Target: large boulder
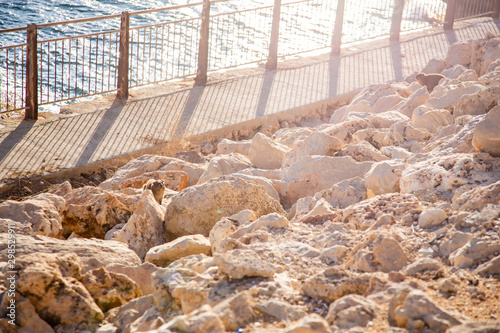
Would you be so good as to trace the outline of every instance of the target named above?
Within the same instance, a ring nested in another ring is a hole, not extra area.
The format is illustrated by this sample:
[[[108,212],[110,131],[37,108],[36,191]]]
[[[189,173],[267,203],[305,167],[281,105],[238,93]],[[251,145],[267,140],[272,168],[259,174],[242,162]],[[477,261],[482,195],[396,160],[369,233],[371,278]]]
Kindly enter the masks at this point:
[[[165,237],[164,222],[165,212],[165,208],[156,201],[151,191],[144,191],[141,200],[135,206],[134,213],[123,227],[115,231],[113,230],[106,235],[106,239],[116,240],[127,244],[137,253],[140,258],[144,258],[149,249],[153,247],[164,243]]]
[[[120,242],[95,239],[74,238],[69,240],[60,240],[49,237],[41,236],[32,236],[16,235],[16,256],[39,254],[53,254],[60,256],[67,254],[75,254],[82,260],[82,272],[83,274],[90,270],[109,265],[115,263],[130,266],[137,266],[141,264],[141,261],[134,251],[130,250],[127,245]],[[0,234],[0,261],[8,261],[8,234]]]
[[[152,248],[148,251],[145,257],[145,261],[156,265],[162,267],[166,266],[176,260],[190,255],[199,254],[211,255],[211,248],[210,241],[204,235],[186,235],[188,236],[183,236],[176,239],[171,242],[159,245]]]
[[[477,124],[474,131],[472,143],[478,150],[487,152],[491,155],[496,157],[500,157],[500,106],[496,106],[487,113],[486,117]],[[500,101],[500,98],[497,99]]]
[[[264,215],[275,212],[285,215],[285,213],[279,202],[269,196],[264,187],[237,177],[224,176],[219,178],[213,179],[205,183],[191,187],[174,196],[167,207],[165,218],[165,228],[168,233],[177,237],[192,234],[201,234],[207,236],[215,223],[225,216],[230,216],[245,209],[252,209],[258,217]]]
[[[227,155],[219,155],[211,159],[207,167],[204,172],[199,179],[198,184],[201,184],[213,178],[217,178],[222,176],[231,174],[244,169],[248,168],[252,166],[252,164],[248,158],[238,153],[231,153]]]
[[[363,177],[366,172],[370,169],[372,162],[356,162],[350,156],[340,157],[316,156],[304,156],[282,172],[282,181],[275,181],[276,186],[284,205],[289,207],[299,199],[308,196],[312,196],[317,192],[327,189],[339,182],[356,177]]]
[[[74,331],[77,327],[81,329],[85,327],[89,329],[104,318],[103,313],[94,301],[91,295],[80,281],[82,277],[82,262],[77,255],[68,253],[63,255],[43,253],[31,253],[27,255],[17,256],[14,269],[17,273],[16,284],[16,291],[28,299],[34,306],[39,316],[53,327],[57,326],[66,331]]]
[[[37,235],[43,235],[57,238],[61,236],[63,231],[62,220],[62,214],[67,207],[65,199],[55,194],[44,193],[20,202],[11,200],[8,200],[0,204],[0,232],[7,232],[10,224],[15,226],[16,234]]]
[[[278,169],[281,167],[284,155],[291,149],[287,147],[261,133],[257,133],[253,138],[250,144],[249,152],[248,157],[255,167],[265,169]]]
[[[106,191],[98,187],[86,186],[81,188],[75,189],[65,196],[69,208],[64,213],[64,223],[76,234],[82,237],[103,239],[107,231],[114,227],[115,225],[126,222],[132,214],[131,209],[119,194]]]
[[[370,190],[372,195],[376,195],[388,193],[399,192],[400,189],[399,184],[402,172],[405,168],[405,164],[399,161],[382,161],[372,165],[371,169],[364,175],[364,184],[368,190]]]

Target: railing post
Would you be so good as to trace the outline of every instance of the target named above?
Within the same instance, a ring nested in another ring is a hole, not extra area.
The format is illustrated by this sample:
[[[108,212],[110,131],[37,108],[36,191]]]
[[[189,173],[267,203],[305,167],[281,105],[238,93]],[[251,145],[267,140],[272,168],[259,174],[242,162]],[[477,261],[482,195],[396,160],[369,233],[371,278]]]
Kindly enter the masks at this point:
[[[274,4],[273,13],[273,17],[271,35],[268,59],[266,65],[266,69],[270,70],[274,70],[277,68],[278,56],[278,50],[279,36],[280,32],[279,30],[281,15],[281,0],[275,0]]]
[[[130,16],[128,12],[124,11],[121,16],[120,36],[118,69],[117,96],[119,98],[128,98],[129,74],[129,28]]]
[[[340,55],[341,43],[342,38],[342,34],[345,6],[345,0],[338,0],[338,4],[337,9],[335,22],[333,36],[332,35],[331,51],[331,55]]]
[[[448,0],[447,3],[447,7],[445,17],[444,28],[445,30],[449,30],[453,29],[454,19],[455,21],[456,5],[456,0]]]
[[[36,24],[29,24],[27,31],[27,43],[26,76],[26,93],[25,108],[26,106],[25,115],[25,119],[38,120],[38,66],[37,33],[37,28]]]
[[[405,2],[405,0],[395,0],[393,13],[391,25],[390,40],[393,41],[399,41],[401,28],[401,24],[403,15],[403,11]]]
[[[500,17],[500,0],[497,0],[493,2],[493,11],[492,18],[497,19],[499,19]]]
[[[198,56],[198,62],[197,75],[195,79],[195,85],[200,86],[206,85],[207,81],[208,62],[209,48],[210,16],[210,0],[203,0],[203,7],[202,11],[200,36]]]

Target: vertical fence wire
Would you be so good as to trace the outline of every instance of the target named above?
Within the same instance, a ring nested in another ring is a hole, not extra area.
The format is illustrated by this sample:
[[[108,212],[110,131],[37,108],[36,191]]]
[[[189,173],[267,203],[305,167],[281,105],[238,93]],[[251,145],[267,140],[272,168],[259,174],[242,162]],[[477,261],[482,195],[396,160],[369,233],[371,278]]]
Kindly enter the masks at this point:
[[[55,39],[38,40],[38,100],[40,105],[55,103],[117,90],[119,47],[119,30],[99,32]],[[195,75],[197,70],[198,45],[201,25],[200,4],[181,11],[165,11],[166,19],[161,20],[155,19],[156,24],[130,28],[129,47],[130,51],[129,86],[134,87]],[[209,48],[209,71],[224,69],[267,60],[273,13],[271,1],[258,8],[245,5],[245,10],[236,10],[241,5],[228,2],[223,6],[231,12],[221,12],[215,9],[210,21]],[[287,3],[282,1],[278,55],[282,57],[330,47],[338,0],[293,0]],[[358,0],[346,2],[342,43],[360,41],[389,34],[395,0]],[[0,46],[0,113],[22,110],[26,108],[26,86],[27,46],[17,41],[18,45]],[[443,23],[446,10],[446,2],[442,0],[406,0],[401,27],[402,32],[423,28]],[[456,19],[492,14],[497,0],[457,0]],[[140,23],[149,22],[145,16],[138,19]],[[110,20],[111,27],[118,23]]]

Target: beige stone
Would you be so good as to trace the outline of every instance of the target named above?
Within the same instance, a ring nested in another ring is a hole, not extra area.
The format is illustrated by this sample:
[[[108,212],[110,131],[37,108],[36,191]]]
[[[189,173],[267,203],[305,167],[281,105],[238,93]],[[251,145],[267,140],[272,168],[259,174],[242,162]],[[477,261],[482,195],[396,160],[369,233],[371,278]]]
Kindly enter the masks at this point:
[[[261,133],[257,133],[253,138],[251,142],[248,157],[255,167],[265,169],[278,169],[281,167],[284,155],[290,150],[288,147],[278,142],[271,139],[265,135]]]
[[[234,251],[229,251],[223,254],[219,253],[214,254],[214,259],[221,272],[233,279],[241,279],[245,277],[272,277],[276,271],[275,267],[271,264],[259,258],[255,252],[250,250],[232,250]]]
[[[47,193],[43,193],[23,201],[6,200],[0,204],[0,232],[7,232],[9,228],[8,224],[14,222],[18,234],[22,233],[29,235],[40,235],[58,238],[63,234],[62,217],[63,213],[67,208],[66,201],[61,196]]]
[[[176,260],[186,256],[203,253],[207,255],[211,255],[211,247],[210,242],[204,235],[186,235],[188,236],[183,236],[176,239],[171,242],[156,246],[149,249],[145,257],[145,261],[154,264],[158,266],[163,267]]]
[[[201,184],[211,179],[221,177],[219,176],[229,175],[238,171],[248,168],[252,166],[252,164],[249,159],[245,156],[237,153],[231,153],[227,155],[219,155],[211,159],[207,167],[204,172],[199,179],[198,184]]]
[[[103,312],[106,312],[113,308],[118,307],[126,303],[135,298],[142,296],[142,293],[137,284],[125,275],[108,271],[103,267],[87,272],[82,278],[82,282],[87,290],[89,291],[96,303]]]
[[[347,329],[358,326],[361,327],[366,327],[368,323],[375,318],[377,307],[375,303],[361,296],[353,294],[355,295],[348,295],[336,300],[330,304],[328,313],[326,319],[331,325],[334,325],[342,329]]]
[[[394,161],[384,161],[373,164],[370,170],[365,174],[364,179],[364,183],[365,187],[369,190],[375,195],[390,193],[399,192],[400,188],[399,186],[399,182],[402,173],[405,167],[405,164],[400,162]]]
[[[447,218],[447,214],[446,213],[443,209],[436,208],[434,209],[430,209],[425,211],[420,214],[418,221],[418,225],[423,228],[430,228],[436,226],[440,224]]]
[[[487,114],[485,118],[476,125],[473,136],[472,144],[479,150],[484,151],[495,157],[500,157],[500,105],[490,110]]]
[[[137,253],[140,258],[144,258],[149,249],[153,247],[164,243],[165,237],[164,222],[165,212],[165,208],[156,201],[151,191],[144,191],[141,199],[135,207],[134,212],[123,228],[109,235],[107,239],[119,241],[127,244]]]
[[[201,234],[207,237],[212,227],[223,217],[232,215],[246,209],[252,209],[258,217],[269,213],[276,212],[284,215],[285,213],[279,202],[269,196],[263,186],[257,185],[236,177],[225,177],[214,179],[202,184],[191,187],[174,196],[168,206],[165,217],[165,227],[167,232],[177,236],[181,236],[191,234]]]
[[[53,254],[58,256],[62,256],[68,254],[76,254],[82,262],[82,273],[86,273],[87,271],[115,263],[130,266],[137,266],[141,264],[141,261],[135,252],[126,245],[120,242],[95,239],[76,238],[69,240],[60,240],[43,236],[29,236],[17,235],[16,252],[16,256],[39,254]],[[7,248],[8,238],[8,234],[0,234],[0,261],[7,262],[8,258]]]

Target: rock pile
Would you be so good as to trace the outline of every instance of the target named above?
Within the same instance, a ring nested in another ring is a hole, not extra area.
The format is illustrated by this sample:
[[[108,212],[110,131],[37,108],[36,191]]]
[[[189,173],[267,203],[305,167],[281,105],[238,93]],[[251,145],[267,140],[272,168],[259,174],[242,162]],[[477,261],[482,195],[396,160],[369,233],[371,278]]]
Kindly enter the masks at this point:
[[[72,189],[68,182],[21,202],[9,201],[0,204],[1,293],[0,328],[1,332],[155,332],[379,332],[497,332],[500,326],[500,53],[500,36],[451,45],[446,59],[433,59],[423,71],[444,76],[430,92],[412,74],[405,81],[365,87],[350,103],[334,111],[330,120],[314,127],[287,126],[273,132],[268,128],[246,141],[221,140],[214,155],[196,159],[145,155],[128,163],[99,186]],[[142,187],[151,179],[164,180],[163,200],[156,200],[153,191]],[[15,262],[9,262],[9,230],[16,230]],[[7,305],[16,301],[15,325],[9,324]],[[9,296],[12,273],[15,279],[16,297]]]

